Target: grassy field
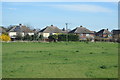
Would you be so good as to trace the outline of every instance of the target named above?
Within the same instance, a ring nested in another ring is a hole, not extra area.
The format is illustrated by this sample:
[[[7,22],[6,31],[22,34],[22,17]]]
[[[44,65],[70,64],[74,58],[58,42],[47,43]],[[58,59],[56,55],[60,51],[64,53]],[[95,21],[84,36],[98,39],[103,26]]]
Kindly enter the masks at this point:
[[[66,44],[65,42],[52,43],[48,43],[28,42],[12,42],[10,43],[3,43],[2,48],[3,46],[3,55],[2,53],[3,59],[3,75],[2,73],[3,78],[114,78],[118,77],[118,44],[116,43],[101,42],[93,43],[76,42],[70,42]]]

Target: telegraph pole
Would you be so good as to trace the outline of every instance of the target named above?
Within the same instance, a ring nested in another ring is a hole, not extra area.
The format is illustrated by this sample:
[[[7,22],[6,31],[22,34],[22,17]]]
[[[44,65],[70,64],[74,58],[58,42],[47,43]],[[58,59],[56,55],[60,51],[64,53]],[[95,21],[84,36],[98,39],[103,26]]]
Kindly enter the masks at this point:
[[[65,23],[66,27],[66,41],[68,41],[68,23]]]

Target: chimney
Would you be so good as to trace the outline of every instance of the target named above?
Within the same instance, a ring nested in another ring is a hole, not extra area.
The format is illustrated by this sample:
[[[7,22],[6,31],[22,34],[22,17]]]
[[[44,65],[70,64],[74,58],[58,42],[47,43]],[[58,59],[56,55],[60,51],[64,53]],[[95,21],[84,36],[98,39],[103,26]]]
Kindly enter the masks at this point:
[[[105,29],[108,30],[108,29],[109,28]]]
[[[81,25],[80,27],[82,27]]]
[[[52,24],[51,26],[53,26]]]
[[[19,24],[20,27],[22,24]]]
[[[63,28],[62,31],[65,31],[65,28]]]

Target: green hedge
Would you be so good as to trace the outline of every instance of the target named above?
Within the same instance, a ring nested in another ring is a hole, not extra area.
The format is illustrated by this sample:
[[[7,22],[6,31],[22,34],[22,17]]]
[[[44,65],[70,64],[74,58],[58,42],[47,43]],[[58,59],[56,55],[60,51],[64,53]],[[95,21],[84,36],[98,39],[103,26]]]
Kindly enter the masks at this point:
[[[70,34],[61,34],[57,35],[51,35],[48,37],[50,41],[79,41],[79,36],[78,35]]]

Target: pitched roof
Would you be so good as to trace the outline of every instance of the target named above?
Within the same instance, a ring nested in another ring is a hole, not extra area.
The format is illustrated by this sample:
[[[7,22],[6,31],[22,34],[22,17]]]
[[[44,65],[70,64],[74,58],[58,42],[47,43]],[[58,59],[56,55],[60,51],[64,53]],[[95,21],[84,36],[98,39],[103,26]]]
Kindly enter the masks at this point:
[[[97,34],[111,34],[110,30],[109,32],[108,29],[103,29],[99,31],[98,30]]]
[[[6,32],[6,30],[2,27],[0,27],[0,33]]]
[[[29,27],[18,25],[20,26],[15,26],[10,29],[9,32],[24,32],[28,33],[29,32],[33,32]]]
[[[89,33],[93,33],[92,32],[84,27],[80,26],[81,27],[78,27],[69,32],[70,33],[80,33],[78,34],[87,33],[85,34]]]
[[[50,33],[61,33],[62,31],[62,30],[55,26],[51,25],[52,26],[47,26],[47,27],[39,31],[39,32]]]
[[[112,32],[115,36],[115,34],[120,34],[120,30],[112,30]]]
[[[0,33],[2,33],[2,28],[0,26]]]

